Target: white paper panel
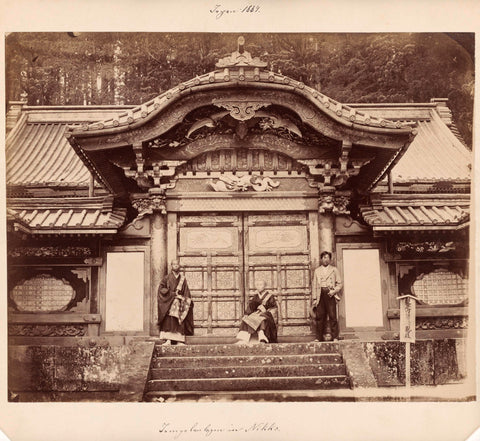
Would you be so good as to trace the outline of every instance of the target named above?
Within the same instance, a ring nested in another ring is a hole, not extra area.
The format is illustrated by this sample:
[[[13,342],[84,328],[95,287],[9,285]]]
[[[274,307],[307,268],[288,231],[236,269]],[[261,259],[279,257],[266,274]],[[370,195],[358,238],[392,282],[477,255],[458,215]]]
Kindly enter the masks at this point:
[[[346,327],[378,327],[383,326],[383,319],[381,285],[379,253],[378,249],[343,249],[344,278],[344,291],[346,314]]]
[[[107,254],[106,298],[106,315],[105,319],[106,331],[143,331],[144,309],[144,252],[113,252]]]

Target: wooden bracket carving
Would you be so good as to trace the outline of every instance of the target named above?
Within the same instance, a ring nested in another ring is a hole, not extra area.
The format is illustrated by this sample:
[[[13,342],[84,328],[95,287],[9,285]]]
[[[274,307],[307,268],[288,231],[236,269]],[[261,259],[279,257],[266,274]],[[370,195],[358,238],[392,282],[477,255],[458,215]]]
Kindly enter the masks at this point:
[[[350,211],[346,208],[350,201],[349,195],[345,194],[328,193],[324,193],[319,195],[319,206],[318,210],[320,214],[328,213],[332,213],[336,215],[345,214],[350,214]]]

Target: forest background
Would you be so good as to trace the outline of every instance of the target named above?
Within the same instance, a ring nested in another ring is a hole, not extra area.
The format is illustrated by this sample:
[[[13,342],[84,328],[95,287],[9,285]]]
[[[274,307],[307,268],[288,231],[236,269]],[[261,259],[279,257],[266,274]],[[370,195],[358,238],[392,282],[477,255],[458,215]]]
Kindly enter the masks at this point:
[[[392,103],[429,102],[431,98],[448,98],[454,121],[467,145],[472,146],[474,82],[474,33],[400,33],[258,34],[246,34],[246,50],[268,63],[267,69],[283,74],[300,81],[343,103]],[[66,33],[22,33],[9,33],[6,38],[6,103],[26,96],[29,105],[102,105],[141,104],[182,82],[215,69],[215,62],[236,49],[239,33]]]

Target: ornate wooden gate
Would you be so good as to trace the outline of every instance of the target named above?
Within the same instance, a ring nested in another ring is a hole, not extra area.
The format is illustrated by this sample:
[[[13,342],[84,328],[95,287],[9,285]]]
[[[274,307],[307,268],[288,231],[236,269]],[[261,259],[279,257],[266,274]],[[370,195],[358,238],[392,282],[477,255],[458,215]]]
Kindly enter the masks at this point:
[[[238,327],[248,298],[253,294],[255,280],[262,279],[266,281],[268,287],[276,296],[279,303],[279,333],[285,335],[304,334],[309,332],[308,323],[308,311],[311,295],[311,278],[308,218],[308,213],[242,214],[227,215],[182,215],[179,220],[178,237],[178,254],[181,266],[185,272],[195,303],[195,318],[196,334],[233,335]]]

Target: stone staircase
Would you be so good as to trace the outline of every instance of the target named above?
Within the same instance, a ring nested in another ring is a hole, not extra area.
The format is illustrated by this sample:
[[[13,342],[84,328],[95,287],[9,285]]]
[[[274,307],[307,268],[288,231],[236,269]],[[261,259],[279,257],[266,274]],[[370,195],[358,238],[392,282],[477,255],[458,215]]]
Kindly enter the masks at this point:
[[[306,394],[313,391],[350,388],[350,381],[337,343],[310,343],[286,343],[246,346],[227,344],[212,344],[177,346],[162,346],[157,343],[154,349],[148,378],[144,395],[144,401],[185,401],[250,400],[279,400],[288,399],[289,394],[298,394],[302,391]]]

